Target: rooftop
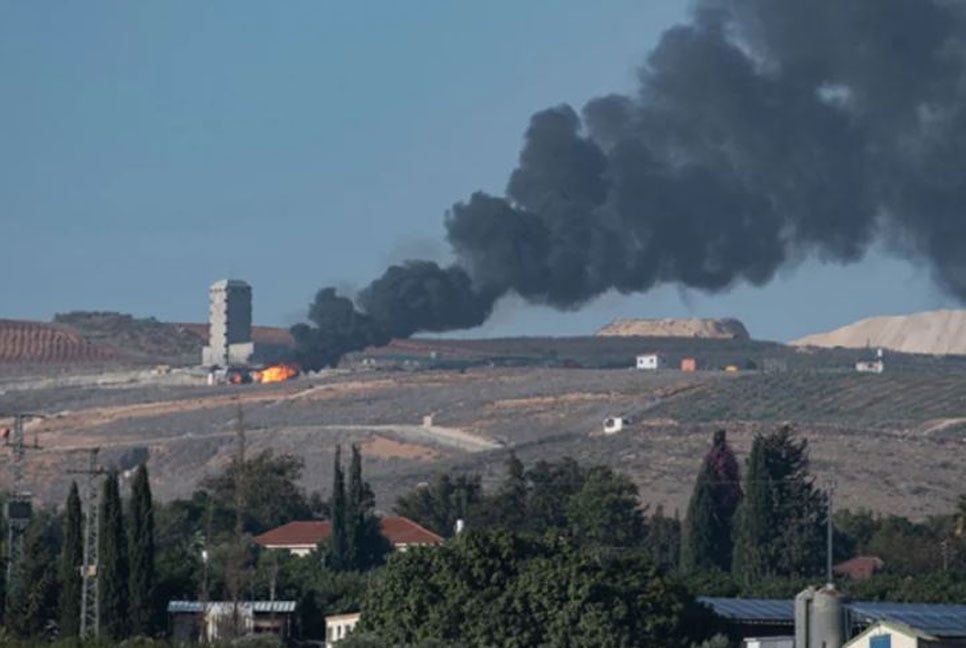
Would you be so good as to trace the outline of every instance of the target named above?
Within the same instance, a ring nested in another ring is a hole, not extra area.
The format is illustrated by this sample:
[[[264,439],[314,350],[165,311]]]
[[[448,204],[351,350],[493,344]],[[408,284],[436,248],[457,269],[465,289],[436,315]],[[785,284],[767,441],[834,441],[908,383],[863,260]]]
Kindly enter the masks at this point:
[[[286,547],[291,546],[312,546],[329,537],[331,530],[330,521],[294,521],[266,532],[254,538],[257,543],[264,546]],[[442,537],[407,518],[399,516],[380,517],[380,524],[383,535],[395,546],[404,545],[438,545],[444,542]]]

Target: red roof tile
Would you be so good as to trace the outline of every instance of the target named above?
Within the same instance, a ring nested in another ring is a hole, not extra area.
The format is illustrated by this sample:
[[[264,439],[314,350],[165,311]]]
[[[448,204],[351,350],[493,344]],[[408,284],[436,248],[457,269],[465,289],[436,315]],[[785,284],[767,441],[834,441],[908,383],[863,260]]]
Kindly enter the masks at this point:
[[[253,539],[260,545],[281,547],[314,545],[327,538],[331,532],[331,524],[327,521],[294,521],[266,532]],[[405,545],[437,545],[443,543],[443,538],[406,517],[391,516],[380,518],[381,532],[394,546]]]

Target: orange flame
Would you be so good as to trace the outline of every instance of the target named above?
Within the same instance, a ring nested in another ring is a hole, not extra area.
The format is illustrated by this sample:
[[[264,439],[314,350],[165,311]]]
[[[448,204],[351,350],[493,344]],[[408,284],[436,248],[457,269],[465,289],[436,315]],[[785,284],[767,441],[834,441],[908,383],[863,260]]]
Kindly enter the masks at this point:
[[[261,371],[253,373],[253,380],[260,383],[272,383],[285,381],[298,375],[299,373],[299,367],[295,365],[283,364],[268,367]]]

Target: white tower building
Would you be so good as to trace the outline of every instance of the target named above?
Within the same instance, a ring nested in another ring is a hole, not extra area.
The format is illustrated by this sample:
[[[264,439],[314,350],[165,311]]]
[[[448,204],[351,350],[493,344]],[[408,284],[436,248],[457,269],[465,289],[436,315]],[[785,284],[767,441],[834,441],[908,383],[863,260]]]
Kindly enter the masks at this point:
[[[209,367],[218,366],[224,368],[248,364],[254,352],[254,346],[251,335],[252,323],[252,290],[249,284],[240,280],[226,279],[213,283],[209,291],[209,344],[203,350],[202,365]]]

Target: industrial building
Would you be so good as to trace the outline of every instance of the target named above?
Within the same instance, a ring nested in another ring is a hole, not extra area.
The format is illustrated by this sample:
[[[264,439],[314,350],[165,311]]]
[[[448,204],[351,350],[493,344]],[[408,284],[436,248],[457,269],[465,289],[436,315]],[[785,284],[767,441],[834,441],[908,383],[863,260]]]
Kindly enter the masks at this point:
[[[208,367],[224,367],[246,366],[251,362],[255,351],[252,339],[252,290],[250,285],[244,281],[235,279],[223,279],[212,284],[209,290],[209,344],[202,349],[202,365]]]
[[[851,601],[832,588],[807,588],[793,600],[698,597],[700,602],[710,607],[728,635],[741,640],[745,646],[768,646],[785,645],[793,638],[795,648],[915,648],[927,646],[939,648],[966,646],[966,605]]]

